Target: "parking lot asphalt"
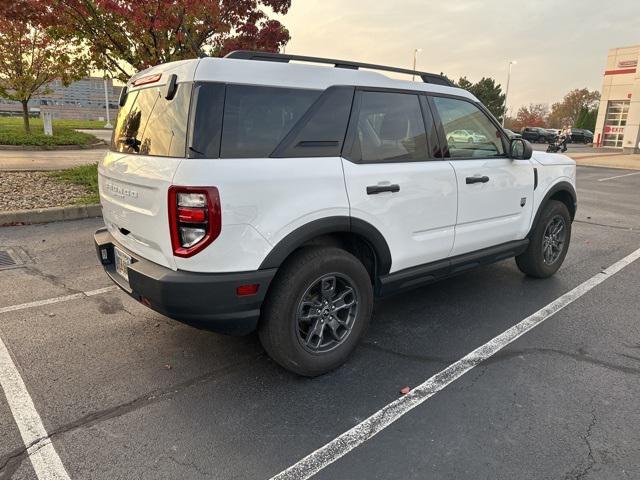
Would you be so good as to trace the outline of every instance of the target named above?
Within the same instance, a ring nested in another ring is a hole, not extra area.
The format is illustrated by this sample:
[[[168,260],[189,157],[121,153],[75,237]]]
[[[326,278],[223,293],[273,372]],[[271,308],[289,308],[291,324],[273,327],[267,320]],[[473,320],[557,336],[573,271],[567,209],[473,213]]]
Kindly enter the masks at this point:
[[[579,206],[569,253],[558,275],[546,280],[527,279],[510,259],[433,285],[376,301],[373,321],[365,340],[343,368],[317,379],[303,379],[281,369],[266,357],[255,336],[235,338],[197,330],[156,314],[117,290],[94,292],[111,285],[96,260],[91,233],[101,225],[100,219],[0,229],[0,247],[19,249],[27,263],[19,268],[0,271],[0,340],[5,344],[61,463],[71,479],[200,479],[270,479],[398,398],[400,388],[419,384],[640,247],[640,175],[624,176],[624,170],[578,167]],[[372,438],[318,472],[317,479],[442,479],[640,478],[640,295],[640,261],[633,262],[406,414]],[[0,479],[37,479],[33,447],[27,455],[14,408],[9,407],[7,391],[0,393]]]

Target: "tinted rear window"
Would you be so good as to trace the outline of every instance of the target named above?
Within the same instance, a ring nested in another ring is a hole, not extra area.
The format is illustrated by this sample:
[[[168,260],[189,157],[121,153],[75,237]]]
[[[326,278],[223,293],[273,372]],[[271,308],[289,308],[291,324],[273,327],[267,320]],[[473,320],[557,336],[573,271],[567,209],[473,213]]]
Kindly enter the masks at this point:
[[[316,90],[297,89],[236,85],[228,85],[226,90],[221,149],[220,157],[225,158],[251,158],[268,157],[296,123],[319,96],[321,92]]]
[[[112,139],[112,150],[125,153],[157,156],[184,157],[191,87],[188,83],[178,84],[176,94],[172,100],[165,100],[164,95],[164,87],[152,87],[130,92],[127,97],[125,105],[120,109]]]

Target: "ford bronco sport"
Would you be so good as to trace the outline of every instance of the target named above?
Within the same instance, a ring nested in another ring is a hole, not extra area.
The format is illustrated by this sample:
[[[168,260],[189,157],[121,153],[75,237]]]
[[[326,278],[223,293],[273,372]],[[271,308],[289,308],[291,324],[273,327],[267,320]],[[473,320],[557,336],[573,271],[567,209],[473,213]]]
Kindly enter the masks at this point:
[[[426,284],[476,266],[514,257],[521,272],[540,279],[555,274],[566,256],[576,209],[575,162],[563,155],[534,152],[525,139],[510,139],[497,121],[471,93],[453,86],[442,76],[382,66],[311,57],[240,51],[223,58],[203,58],[160,65],[134,75],[125,88],[110,150],[99,165],[99,184],[105,227],[94,234],[98,256],[111,279],[132,297],[164,315],[203,328],[231,334],[247,334],[257,329],[264,348],[277,363],[298,374],[315,377],[341,365],[363,335],[372,314],[373,298]],[[392,79],[379,71],[418,75],[420,82]],[[458,131],[468,132],[464,142],[450,141]]]

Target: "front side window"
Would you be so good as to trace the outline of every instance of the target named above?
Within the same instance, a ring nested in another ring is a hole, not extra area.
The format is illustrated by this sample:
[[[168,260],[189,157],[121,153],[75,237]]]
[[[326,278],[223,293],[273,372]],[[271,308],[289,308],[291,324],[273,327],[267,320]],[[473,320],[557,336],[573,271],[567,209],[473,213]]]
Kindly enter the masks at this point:
[[[384,92],[371,92],[365,91],[360,93],[360,105],[355,126],[355,136],[350,158],[355,161],[374,162],[427,160],[427,146],[425,128],[418,95],[411,94]]]
[[[432,97],[443,125],[448,145],[450,157],[455,158],[482,158],[503,156],[505,152],[501,132],[478,107],[467,101],[442,97]]]
[[[169,101],[164,96],[164,87],[152,87],[130,92],[127,96],[125,104],[119,111],[112,139],[112,150],[123,153],[157,156],[184,157],[191,87],[188,83],[178,84],[175,96]]]
[[[321,92],[316,90],[240,85],[227,85],[226,93],[220,157],[225,158],[256,158],[269,157],[276,147],[319,96]]]

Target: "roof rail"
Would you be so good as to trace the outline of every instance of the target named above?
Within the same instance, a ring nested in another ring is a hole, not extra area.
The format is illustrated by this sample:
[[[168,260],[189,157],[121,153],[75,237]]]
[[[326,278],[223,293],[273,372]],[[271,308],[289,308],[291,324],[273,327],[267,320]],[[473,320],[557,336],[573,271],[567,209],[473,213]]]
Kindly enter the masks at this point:
[[[318,57],[284,54],[260,51],[236,50],[226,55],[224,58],[251,60],[271,61],[285,63],[292,61],[332,64],[337,68],[353,69],[356,70],[360,68],[393,72],[410,75],[414,75],[418,76],[426,83],[450,86],[455,86],[449,79],[442,75],[435,74],[381,65],[339,60]]]

